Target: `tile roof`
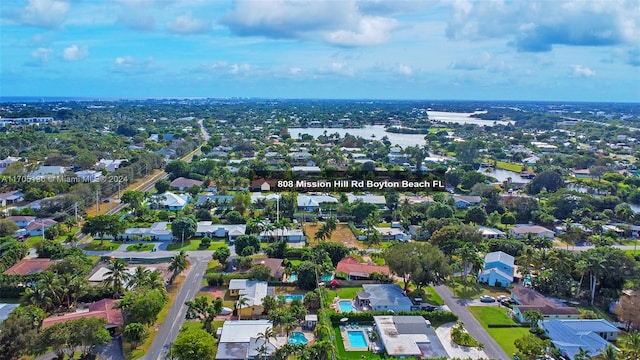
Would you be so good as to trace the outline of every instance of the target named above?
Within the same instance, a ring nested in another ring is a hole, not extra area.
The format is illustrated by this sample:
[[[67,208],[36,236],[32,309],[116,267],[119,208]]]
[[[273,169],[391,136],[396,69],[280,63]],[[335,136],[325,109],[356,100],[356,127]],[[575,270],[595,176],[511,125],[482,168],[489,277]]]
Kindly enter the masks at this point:
[[[89,311],[83,312],[69,313],[62,315],[49,317],[43,320],[42,328],[46,328],[55,324],[72,320],[76,320],[82,318],[102,318],[106,320],[107,325],[116,326],[123,326],[124,322],[122,310],[115,308],[118,300],[110,299],[104,299],[88,305]]]
[[[188,188],[194,186],[202,186],[203,182],[198,180],[190,179],[183,177],[178,177],[171,182],[170,185],[173,188]]]
[[[37,258],[33,259],[23,259],[5,271],[4,274],[13,275],[24,275],[28,274],[41,272],[45,270],[52,264],[56,262],[46,258]]]
[[[343,272],[349,275],[352,274],[359,276],[359,274],[366,274],[367,276],[373,273],[381,273],[386,275],[390,275],[390,271],[388,266],[381,266],[373,264],[361,263],[353,257],[346,257],[338,262],[336,268],[336,272]]]

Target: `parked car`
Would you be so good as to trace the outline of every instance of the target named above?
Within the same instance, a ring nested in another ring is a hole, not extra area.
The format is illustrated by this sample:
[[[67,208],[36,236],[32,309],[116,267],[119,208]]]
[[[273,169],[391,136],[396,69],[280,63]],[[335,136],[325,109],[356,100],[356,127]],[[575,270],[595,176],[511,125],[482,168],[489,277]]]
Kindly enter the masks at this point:
[[[480,297],[480,301],[484,303],[491,303],[496,301],[497,300],[493,297],[488,295],[484,295]]]

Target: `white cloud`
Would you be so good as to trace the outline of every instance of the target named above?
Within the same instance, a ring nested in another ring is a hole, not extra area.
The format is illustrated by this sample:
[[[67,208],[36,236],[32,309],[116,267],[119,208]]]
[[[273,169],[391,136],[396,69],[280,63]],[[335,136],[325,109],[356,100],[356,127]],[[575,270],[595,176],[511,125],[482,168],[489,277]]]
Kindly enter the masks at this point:
[[[211,30],[211,23],[200,19],[193,18],[191,13],[179,16],[173,21],[166,24],[166,29],[171,32],[183,35],[204,33]]]
[[[351,67],[345,62],[333,62],[328,66],[321,66],[316,72],[320,74],[339,75],[347,76],[351,77],[355,75],[355,70]]]
[[[289,68],[289,73],[293,75],[297,75],[301,73],[302,69],[298,67],[293,67]]]
[[[156,65],[154,57],[150,56],[143,60],[136,58],[132,56],[123,56],[121,57],[116,57],[114,61],[114,72],[121,73],[134,74],[138,74],[150,72],[150,71],[159,69],[159,66]]]
[[[232,64],[229,71],[230,73],[235,75],[249,72],[251,70],[251,66],[248,64]]]
[[[573,65],[572,67],[573,71],[572,72],[572,76],[577,77],[592,77],[596,75],[595,71],[587,67],[580,65]]]
[[[333,45],[349,47],[379,45],[389,40],[391,31],[397,27],[398,21],[390,17],[367,14],[360,6],[365,4],[352,0],[337,1],[327,0],[307,1],[303,0],[274,0],[270,1],[240,0],[235,3],[234,8],[223,16],[221,23],[229,28],[234,34],[242,36],[258,36],[281,39],[321,40]]]
[[[31,53],[31,60],[26,65],[33,66],[43,66],[47,64],[51,59],[51,55],[53,54],[53,50],[48,48],[38,48]]]
[[[62,56],[65,61],[78,61],[86,58],[89,54],[87,46],[78,46],[74,44],[64,49],[62,53]]]
[[[358,29],[350,30],[341,30],[330,32],[325,35],[325,40],[330,43],[341,46],[368,46],[382,44],[389,40],[391,31],[396,27],[398,23],[395,19],[380,17],[364,17],[359,20]]]
[[[29,4],[25,7],[20,15],[20,20],[23,24],[45,28],[57,28],[61,26],[65,20],[70,7],[68,3],[62,1],[50,0],[29,0]]]
[[[403,75],[405,75],[407,76],[412,74],[413,70],[410,66],[402,64],[400,64],[398,68],[398,72]]]

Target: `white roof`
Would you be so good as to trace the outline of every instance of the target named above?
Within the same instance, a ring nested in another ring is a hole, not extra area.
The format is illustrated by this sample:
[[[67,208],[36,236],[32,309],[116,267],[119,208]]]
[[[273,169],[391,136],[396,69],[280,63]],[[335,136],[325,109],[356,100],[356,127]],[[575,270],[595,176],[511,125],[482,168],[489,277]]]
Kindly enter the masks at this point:
[[[248,300],[246,305],[242,306],[242,308],[256,305],[257,306],[262,305],[262,301],[267,294],[268,290],[268,283],[263,281],[249,281],[245,279],[232,279],[229,284],[229,289],[235,289],[239,290],[240,297],[244,297]]]
[[[89,279],[90,282],[102,282],[105,278],[106,274],[110,271],[107,267],[102,267],[92,275]],[[136,267],[127,267],[126,271],[130,274],[128,275],[133,275],[135,272]],[[157,269],[154,267],[147,267],[150,271],[154,271]]]
[[[498,229],[494,228],[490,228],[482,226],[479,226],[478,229],[482,234],[484,236],[504,236],[505,234],[504,232]]]
[[[348,195],[347,193],[348,202],[351,203],[356,202],[354,201],[360,200],[365,203],[376,204],[386,204],[386,200],[384,196],[382,195],[354,195],[350,193]]]
[[[501,251],[496,251],[498,252],[491,252],[486,254],[484,259],[485,263],[485,264],[493,262],[499,262],[513,267],[514,265],[514,257],[508,254]]]
[[[160,201],[160,205],[167,207],[177,207],[184,206],[187,204],[189,197],[188,195],[178,195],[174,193],[170,192],[165,192],[165,193],[161,195],[165,198]]]
[[[421,343],[430,343],[429,337],[425,334],[401,334],[396,327],[393,316],[374,316],[374,320],[381,339],[388,354],[392,356],[410,356],[415,355],[420,356],[422,353],[418,344]]]
[[[252,337],[256,338],[258,333],[262,332],[263,333],[269,328],[273,327],[273,326],[270,320],[229,320],[224,322],[220,339],[220,343],[228,342],[237,343],[248,343]]]
[[[327,195],[297,195],[297,207],[310,206],[318,206],[322,203],[338,203],[339,201],[335,198],[331,196]]]

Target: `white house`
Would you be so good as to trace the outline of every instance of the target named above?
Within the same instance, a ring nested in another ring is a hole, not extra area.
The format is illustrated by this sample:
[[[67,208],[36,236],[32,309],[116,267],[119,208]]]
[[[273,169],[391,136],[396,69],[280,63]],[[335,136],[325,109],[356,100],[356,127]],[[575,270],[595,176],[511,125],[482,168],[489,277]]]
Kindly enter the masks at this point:
[[[160,195],[155,195],[153,200],[156,208],[160,208],[175,211],[183,210],[186,206],[191,200],[191,197],[187,194],[180,194],[180,195],[170,192],[166,192]]]
[[[477,228],[485,239],[494,239],[501,238],[505,236],[504,232],[498,229],[494,228],[490,228],[482,226],[478,226]]]
[[[557,349],[565,356],[572,360],[579,353],[581,348],[589,351],[589,356],[596,356],[601,352],[609,345],[609,341],[615,341],[620,330],[609,322],[603,319],[573,319],[567,320],[554,319],[542,321],[542,327],[553,345]]]
[[[217,347],[216,360],[233,360],[256,359],[259,355],[259,349],[266,346],[266,352],[270,359],[277,349],[288,342],[285,337],[272,338],[268,341],[258,337],[260,333],[264,334],[269,329],[274,327],[270,320],[229,320],[224,322],[223,326],[219,330],[219,341]]]
[[[104,169],[108,172],[112,172],[118,169],[123,162],[128,161],[125,159],[116,159],[114,160],[102,159],[96,163],[95,168],[97,170]]]
[[[261,241],[267,241],[271,239],[276,239],[283,240],[287,242],[301,242],[306,240],[303,231],[300,229],[275,229],[273,230],[262,231],[259,236]]]
[[[212,238],[225,238],[232,243],[238,236],[245,235],[246,231],[246,225],[242,224],[214,224],[210,221],[199,221],[197,224],[196,236],[204,236]]]
[[[518,224],[508,230],[516,237],[525,237],[529,234],[535,236],[553,239],[555,235],[553,231],[541,226],[537,225]]]
[[[171,241],[173,237],[172,231],[167,229],[168,225],[168,222],[157,222],[146,228],[128,228],[121,234],[117,237],[127,240],[132,240],[136,238],[140,238],[148,236],[154,241]]]
[[[102,177],[102,172],[94,170],[84,170],[80,171],[74,173],[78,176],[83,182],[95,182],[99,181]]]
[[[383,241],[389,241],[393,240],[408,241],[411,239],[411,235],[407,234],[400,228],[390,227],[392,228],[380,227],[375,227],[375,229],[381,236]]]
[[[31,179],[37,179],[53,177],[59,176],[63,175],[66,170],[64,166],[40,166],[39,168],[27,176]]]

